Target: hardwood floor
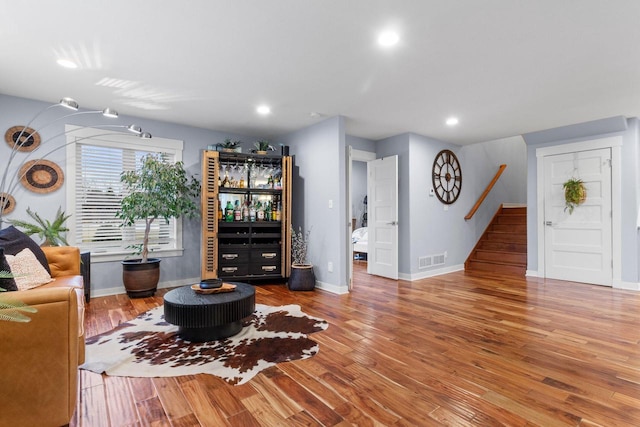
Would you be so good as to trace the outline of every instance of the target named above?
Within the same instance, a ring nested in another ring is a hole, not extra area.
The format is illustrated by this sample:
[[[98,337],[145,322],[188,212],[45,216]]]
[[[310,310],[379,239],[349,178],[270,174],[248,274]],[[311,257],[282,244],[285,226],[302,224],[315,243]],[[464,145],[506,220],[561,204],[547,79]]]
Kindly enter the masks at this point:
[[[284,425],[361,426],[419,426],[442,425],[469,426],[640,426],[640,293],[559,281],[473,275],[459,272],[413,282],[387,280],[365,274],[361,263],[356,263],[354,291],[347,295],[336,295],[318,290],[311,292],[291,292],[283,285],[257,286],[257,302],[270,305],[299,304],[306,313],[329,320],[329,329],[310,336],[320,344],[320,353],[310,359],[280,364],[261,373],[244,386],[230,386],[214,376],[203,375],[168,378],[117,378],[80,371],[79,401],[72,426],[125,426],[146,425],[169,426],[280,426]],[[131,300],[124,295],[92,299],[88,306],[86,324],[88,337],[106,330],[162,303],[162,290],[153,298]]]

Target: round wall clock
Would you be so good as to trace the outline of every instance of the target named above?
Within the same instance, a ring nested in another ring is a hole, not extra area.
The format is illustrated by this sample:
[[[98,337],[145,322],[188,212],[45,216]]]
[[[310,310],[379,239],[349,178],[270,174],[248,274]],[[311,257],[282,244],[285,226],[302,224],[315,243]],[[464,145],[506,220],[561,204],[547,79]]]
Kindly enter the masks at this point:
[[[19,126],[15,126],[8,129],[5,134],[5,140],[9,146],[18,151],[25,152],[30,152],[36,149],[41,144],[41,138],[38,132],[29,127]]]
[[[440,201],[446,204],[451,204],[455,202],[459,196],[461,190],[462,180],[461,166],[455,154],[449,150],[443,150],[437,154],[433,164],[432,177],[433,187],[436,195]]]

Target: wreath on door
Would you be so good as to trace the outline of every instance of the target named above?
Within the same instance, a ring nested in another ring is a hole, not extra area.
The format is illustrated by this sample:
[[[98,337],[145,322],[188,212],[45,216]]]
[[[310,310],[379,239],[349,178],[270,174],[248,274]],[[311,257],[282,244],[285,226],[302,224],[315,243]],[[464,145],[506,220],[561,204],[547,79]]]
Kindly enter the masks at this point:
[[[571,178],[563,184],[564,193],[565,197],[565,212],[568,208],[570,214],[572,214],[574,209],[585,201],[587,196],[587,192],[584,183],[581,179],[575,178]]]

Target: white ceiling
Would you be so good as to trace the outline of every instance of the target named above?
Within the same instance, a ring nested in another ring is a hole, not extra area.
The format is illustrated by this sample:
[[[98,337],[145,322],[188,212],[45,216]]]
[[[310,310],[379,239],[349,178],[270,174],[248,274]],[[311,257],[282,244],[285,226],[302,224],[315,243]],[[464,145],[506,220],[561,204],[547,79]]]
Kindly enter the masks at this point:
[[[640,116],[640,0],[391,0],[385,1],[363,0],[121,0],[99,1],[73,0],[0,0],[0,53],[0,93],[54,102],[66,95],[75,98],[84,108],[99,109],[109,105],[124,114],[258,137],[271,137],[299,129],[331,116],[344,115],[348,134],[377,140],[405,132],[413,132],[458,144],[480,142],[612,116]],[[382,49],[375,44],[378,31],[393,27],[401,36],[400,42],[394,49]],[[55,64],[59,56],[77,60],[80,68],[70,71]],[[268,117],[257,116],[254,108],[263,102],[273,107]],[[460,124],[452,129],[443,123],[449,115],[459,116]]]

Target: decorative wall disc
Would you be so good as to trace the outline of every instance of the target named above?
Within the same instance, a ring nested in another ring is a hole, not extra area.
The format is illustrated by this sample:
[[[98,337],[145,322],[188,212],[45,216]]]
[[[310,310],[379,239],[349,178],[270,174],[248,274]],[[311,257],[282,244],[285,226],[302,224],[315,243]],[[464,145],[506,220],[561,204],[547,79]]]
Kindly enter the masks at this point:
[[[29,161],[20,168],[19,175],[21,178],[21,183],[29,190],[38,193],[49,193],[54,191],[61,187],[64,181],[64,175],[62,170],[56,163],[46,160],[41,159]]]
[[[30,152],[36,149],[40,145],[41,141],[40,135],[33,129],[29,127],[19,126],[15,126],[8,129],[5,134],[5,140],[10,147],[22,152]]]
[[[14,197],[7,193],[2,192],[4,193],[0,193],[0,212],[2,212],[2,214],[8,214],[12,212],[14,210],[15,206],[15,201]]]

